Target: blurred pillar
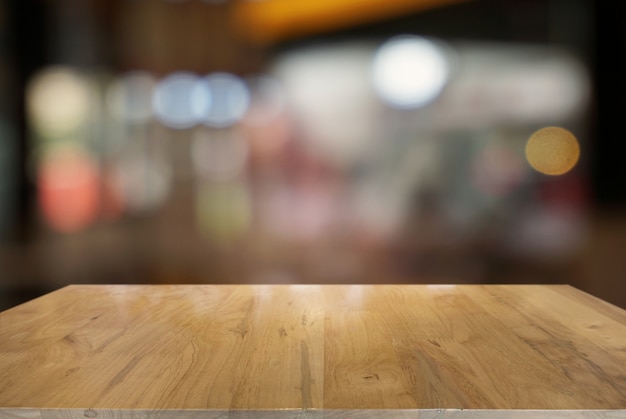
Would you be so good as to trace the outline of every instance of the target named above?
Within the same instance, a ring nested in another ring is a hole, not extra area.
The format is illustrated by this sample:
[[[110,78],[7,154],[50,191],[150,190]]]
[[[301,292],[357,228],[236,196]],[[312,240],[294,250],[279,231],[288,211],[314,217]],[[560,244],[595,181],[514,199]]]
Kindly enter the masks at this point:
[[[28,129],[26,115],[25,97],[24,93],[29,79],[44,63],[46,59],[46,49],[45,42],[47,30],[47,11],[49,7],[49,2],[44,0],[32,0],[27,2],[23,1],[9,1],[4,11],[8,15],[6,30],[7,36],[6,49],[3,53],[3,62],[9,66],[11,85],[7,92],[10,110],[8,116],[13,126],[14,132],[13,138],[14,144],[13,150],[14,162],[12,166],[16,181],[16,215],[13,228],[9,230],[18,240],[27,238],[34,188],[27,172],[28,144]]]
[[[625,22],[626,12],[626,2],[594,1],[595,23],[594,64],[594,77],[596,93],[595,114],[595,137],[592,144],[593,152],[591,171],[594,194],[594,200],[599,208],[619,206],[626,204],[626,165],[623,161],[626,157],[626,30]]]

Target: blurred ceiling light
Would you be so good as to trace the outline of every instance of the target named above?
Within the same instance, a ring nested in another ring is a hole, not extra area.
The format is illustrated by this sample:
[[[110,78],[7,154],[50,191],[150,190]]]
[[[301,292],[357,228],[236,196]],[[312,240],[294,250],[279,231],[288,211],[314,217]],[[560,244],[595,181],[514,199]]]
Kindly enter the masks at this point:
[[[207,88],[210,92],[212,99],[207,111],[204,115],[203,122],[208,126],[218,128],[222,128],[230,126],[238,122],[247,111],[250,101],[250,94],[247,86],[240,78],[232,74],[226,73],[215,73],[207,76],[205,80]]]
[[[575,166],[579,159],[580,155],[580,149],[579,144],[575,136],[567,130],[559,127],[547,127],[539,130],[532,134],[526,145],[526,157],[529,164],[536,170],[541,173],[548,175],[560,175],[568,172]]]
[[[97,216],[99,204],[99,177],[98,170],[91,156],[81,149],[76,147],[58,147],[47,152],[39,163],[38,178],[38,194],[40,209],[45,220],[51,227],[60,232],[68,233],[77,232],[90,224]]]
[[[65,136],[82,126],[87,120],[89,112],[90,98],[89,86],[86,78],[73,69],[66,67],[50,67],[41,72],[29,83],[26,94],[28,110],[31,122],[38,133],[45,138],[57,138]]]
[[[129,123],[144,123],[150,119],[153,115],[152,104],[152,99],[156,82],[154,78],[150,74],[143,72],[129,72],[115,79],[108,88],[106,98],[108,107],[111,114]]]
[[[410,109],[425,106],[437,98],[448,80],[450,70],[447,59],[440,46],[430,40],[415,36],[400,36],[389,40],[381,46],[374,57],[373,68],[373,82],[376,92],[383,101],[392,107],[404,109]]]
[[[192,154],[191,156],[197,173],[202,176],[212,179],[227,179],[236,177],[243,171],[248,153],[248,149],[247,142],[239,136],[233,133],[210,132],[206,129],[199,130],[194,134],[191,150]]]
[[[347,28],[369,22],[378,21],[461,2],[466,0],[319,0],[312,1],[300,0],[265,0],[263,1],[241,1],[233,2],[233,23],[237,32],[254,42],[263,43],[272,43],[295,37]]]
[[[178,129],[185,129],[190,128],[198,124],[208,113],[212,103],[211,93],[208,84],[194,74],[183,72],[178,72],[170,75],[158,82],[153,97],[153,109],[158,119],[165,125],[171,128]]]

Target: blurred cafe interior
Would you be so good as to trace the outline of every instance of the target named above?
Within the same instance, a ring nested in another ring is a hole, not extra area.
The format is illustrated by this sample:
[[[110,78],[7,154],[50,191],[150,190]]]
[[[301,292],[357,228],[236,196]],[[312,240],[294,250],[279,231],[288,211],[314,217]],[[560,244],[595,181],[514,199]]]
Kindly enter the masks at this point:
[[[2,310],[71,283],[566,283],[626,308],[626,31],[626,3],[576,0],[11,0],[0,5],[0,304]]]

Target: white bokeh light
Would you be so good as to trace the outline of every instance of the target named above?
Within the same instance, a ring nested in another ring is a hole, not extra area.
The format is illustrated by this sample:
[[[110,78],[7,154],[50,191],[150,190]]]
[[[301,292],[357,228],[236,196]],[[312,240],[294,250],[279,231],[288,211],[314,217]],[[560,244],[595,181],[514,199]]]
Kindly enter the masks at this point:
[[[297,118],[299,130],[306,132],[302,143],[314,153],[323,156],[340,165],[349,165],[357,163],[373,152],[374,145],[381,134],[381,117],[380,106],[371,87],[371,67],[373,46],[368,43],[351,42],[338,44],[332,47],[311,47],[288,53],[277,60],[272,69],[272,75],[282,84],[289,113]]]
[[[373,84],[378,95],[385,103],[395,108],[410,109],[425,106],[434,100],[440,93],[448,80],[449,72],[449,67],[447,59],[440,47],[430,40],[415,36],[403,36],[389,40],[381,46],[375,55],[373,65]]]
[[[226,73],[214,73],[206,77],[205,82],[212,98],[211,103],[203,119],[204,124],[211,127],[222,128],[230,126],[238,122],[246,112],[250,103],[250,95],[249,90],[245,83],[238,77],[232,74]]]
[[[178,129],[183,129],[190,128],[201,122],[208,113],[211,106],[212,98],[207,83],[194,74],[182,72],[174,73],[161,80],[157,85],[153,99],[153,103],[154,111],[158,119],[165,125],[171,128]]]
[[[107,103],[110,113],[130,123],[143,123],[149,120],[153,116],[152,101],[156,81],[149,73],[136,71],[138,72],[129,72],[122,75],[114,80],[107,90]]]

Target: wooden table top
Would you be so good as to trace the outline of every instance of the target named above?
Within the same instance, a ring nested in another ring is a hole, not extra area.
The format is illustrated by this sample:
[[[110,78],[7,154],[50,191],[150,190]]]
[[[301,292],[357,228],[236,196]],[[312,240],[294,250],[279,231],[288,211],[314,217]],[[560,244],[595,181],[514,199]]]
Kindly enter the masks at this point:
[[[160,417],[232,417],[249,415],[275,417],[316,416],[349,416],[372,409],[385,409],[387,418],[419,412],[419,417],[488,415],[503,409],[526,418],[524,411],[541,410],[546,416],[566,409],[606,417],[626,417],[626,312],[569,286],[557,285],[72,285],[0,313],[0,417],[107,417],[132,418],[158,410]]]

